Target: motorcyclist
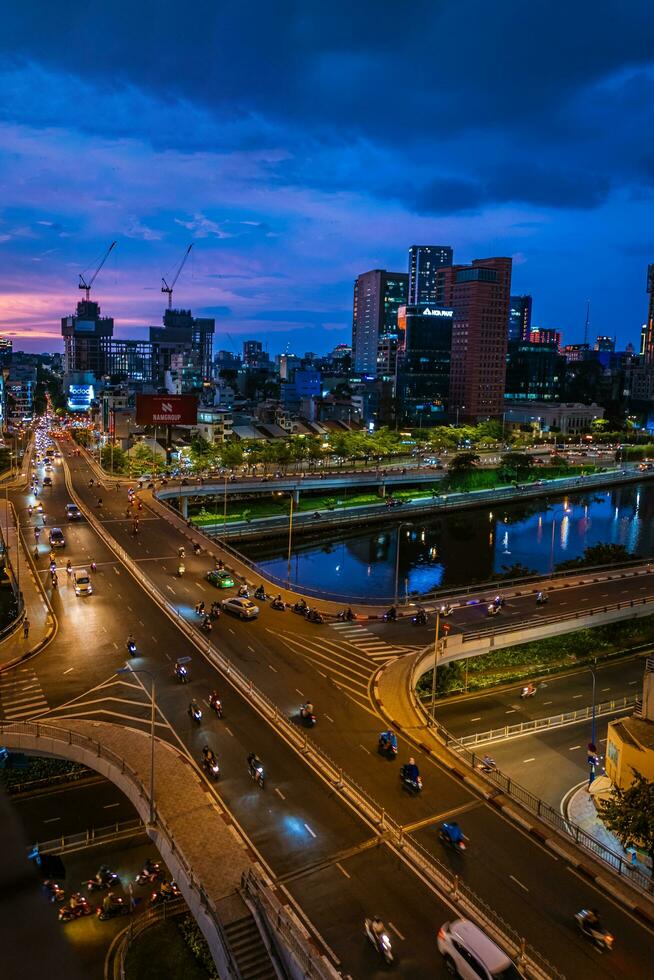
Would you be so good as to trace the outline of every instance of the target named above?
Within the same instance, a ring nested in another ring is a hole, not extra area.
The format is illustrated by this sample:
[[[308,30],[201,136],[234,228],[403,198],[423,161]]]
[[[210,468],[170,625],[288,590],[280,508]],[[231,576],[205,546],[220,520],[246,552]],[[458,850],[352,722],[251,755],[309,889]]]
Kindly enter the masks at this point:
[[[403,768],[403,776],[406,781],[417,784],[419,779],[419,770],[414,758],[410,757],[408,761]]]
[[[165,899],[173,896],[174,892],[173,893],[172,883],[165,879],[161,882],[160,890],[161,896]]]
[[[136,647],[135,641],[132,633],[130,632],[128,635],[126,642],[126,647],[128,652],[132,652]]]
[[[370,928],[378,944],[381,944],[381,938],[386,932],[386,930],[383,921],[377,916],[373,916],[370,921]]]
[[[458,845],[464,841],[465,839],[460,827],[456,821],[443,822],[441,829],[443,833],[451,843]]]
[[[308,607],[306,601],[301,597],[295,604],[295,609],[299,611],[306,611]]]
[[[187,673],[186,668],[182,663],[176,662],[174,668],[175,676],[180,679],[184,677]]]
[[[95,880],[100,887],[103,887],[111,877],[111,872],[108,866],[102,863],[95,875]]]
[[[391,606],[388,610],[385,615],[385,620],[393,622],[397,620],[397,610],[395,606]]]
[[[156,863],[149,857],[144,861],[143,872],[146,876],[151,876],[156,873],[157,869]]]
[[[582,927],[584,931],[592,935],[593,932],[598,932],[601,928],[601,923],[599,913],[597,909],[586,909],[586,915],[582,916]]]
[[[189,705],[188,714],[194,717],[201,711],[198,704],[197,699],[193,698]]]
[[[314,708],[313,704],[309,701],[302,705],[300,714],[304,718],[310,718],[314,712]]]
[[[256,599],[262,600],[266,598],[265,588],[264,588],[263,584],[260,584],[255,591],[254,595]]]
[[[73,911],[76,910],[83,905],[82,897],[78,892],[74,892],[71,896],[69,902],[69,906]]]
[[[215,759],[215,755],[212,749],[207,745],[205,745],[202,750],[203,758],[206,764],[211,764]]]
[[[255,752],[251,752],[248,756],[247,759],[249,770],[251,775],[254,775],[258,769],[262,768],[262,764]]]
[[[382,750],[385,751],[390,748],[397,749],[397,737],[393,731],[388,730],[381,733],[379,737],[379,743]]]
[[[427,622],[427,614],[425,609],[421,605],[416,609],[415,618],[416,622],[423,624]]]
[[[178,550],[178,557],[181,559],[185,558],[185,551],[184,547],[179,547]]]
[[[113,892],[109,891],[102,901],[102,905],[103,911],[107,914],[111,913],[114,906],[118,904],[116,897]]]
[[[238,597],[249,598],[249,590],[248,586],[244,584],[239,588],[238,593]]]
[[[496,765],[495,761],[490,755],[486,754],[483,756],[482,763],[483,767],[487,769],[495,769]]]
[[[219,696],[216,690],[213,690],[209,697],[209,702],[211,706],[215,705],[215,704],[220,702]]]

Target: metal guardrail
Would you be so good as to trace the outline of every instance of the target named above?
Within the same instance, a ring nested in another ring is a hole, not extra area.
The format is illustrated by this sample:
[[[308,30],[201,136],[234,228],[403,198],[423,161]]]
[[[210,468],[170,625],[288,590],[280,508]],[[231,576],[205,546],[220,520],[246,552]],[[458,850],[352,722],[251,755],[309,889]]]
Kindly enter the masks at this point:
[[[113,980],[126,980],[126,956],[133,941],[149,928],[167,920],[184,914],[190,911],[182,898],[169,900],[158,907],[147,909],[135,919],[131,920],[129,925],[121,935],[117,946],[110,948],[109,953],[112,957],[112,974]],[[108,977],[107,965],[105,962],[105,978]]]
[[[524,620],[514,623],[508,622],[505,628],[499,627],[490,627],[473,630],[463,633],[461,641],[465,644],[486,637],[518,632],[526,629],[540,627],[562,622],[581,619],[615,610],[635,608],[654,603],[654,595],[615,603],[610,603],[590,608],[582,608],[567,613],[547,616],[539,616],[537,621],[530,621]],[[526,638],[525,642],[529,642]]]
[[[538,980],[560,976],[538,952],[527,945],[517,932],[468,888],[460,889],[458,877],[434,858],[426,864],[422,850],[366,791],[360,786],[304,732],[300,731],[290,718],[247,677],[233,661],[199,633],[146,576],[125,550],[111,537],[102,524],[77,495],[66,471],[66,480],[71,499],[77,502],[102,540],[120,559],[133,577],[205,657],[221,670],[236,689],[285,740],[301,756],[373,827],[391,844],[401,849],[404,855],[409,857],[419,873],[427,876],[452,898],[464,895],[461,903],[466,913],[479,921],[515,957],[520,957],[528,976]]]
[[[635,705],[637,698],[633,696],[625,696],[604,702],[595,706],[594,713],[592,706],[561,713],[554,716],[526,721],[483,732],[458,737],[457,741],[463,746],[475,745],[500,741],[514,737],[541,731],[554,729],[578,722],[593,717],[599,717],[627,709]]]
[[[141,833],[146,833],[146,827],[142,820],[135,818],[96,829],[90,828],[83,832],[66,835],[43,842],[35,842],[31,847],[37,847],[41,853],[60,853],[89,846],[99,845],[108,841]]]

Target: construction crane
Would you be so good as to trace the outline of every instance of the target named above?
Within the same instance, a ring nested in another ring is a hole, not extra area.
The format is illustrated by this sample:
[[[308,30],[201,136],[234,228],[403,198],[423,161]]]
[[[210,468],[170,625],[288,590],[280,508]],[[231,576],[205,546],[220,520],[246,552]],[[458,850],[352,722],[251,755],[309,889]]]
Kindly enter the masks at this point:
[[[172,309],[172,296],[174,287],[183,268],[194,243],[190,243],[179,265],[170,285],[167,282],[162,276],[162,282],[161,293],[168,293],[168,309]]]
[[[83,274],[79,274],[79,280],[78,288],[85,290],[85,298],[88,303],[90,290],[96,278],[106,261],[109,255],[117,244],[115,240],[111,244],[93,274],[89,282],[87,282]]]

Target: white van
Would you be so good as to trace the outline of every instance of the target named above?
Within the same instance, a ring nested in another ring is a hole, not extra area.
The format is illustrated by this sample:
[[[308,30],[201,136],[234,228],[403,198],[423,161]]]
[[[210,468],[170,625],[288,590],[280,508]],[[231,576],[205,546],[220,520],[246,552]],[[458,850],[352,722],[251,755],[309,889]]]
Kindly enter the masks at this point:
[[[76,595],[80,596],[87,595],[91,595],[93,591],[91,580],[88,571],[84,568],[74,569],[73,578]]]

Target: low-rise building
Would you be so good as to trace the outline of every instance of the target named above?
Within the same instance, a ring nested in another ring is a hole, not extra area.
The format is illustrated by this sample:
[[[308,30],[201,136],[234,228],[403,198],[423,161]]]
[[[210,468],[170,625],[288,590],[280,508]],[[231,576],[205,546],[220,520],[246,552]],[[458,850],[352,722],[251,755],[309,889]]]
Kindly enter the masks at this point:
[[[649,657],[646,664],[643,686],[642,699],[636,704],[636,710],[632,716],[609,721],[607,736],[605,768],[607,776],[615,786],[626,788],[632,783],[634,769],[650,781],[654,781],[654,657]]]
[[[507,403],[505,408],[504,417],[505,424],[510,427],[530,426],[544,432],[555,431],[564,434],[573,434],[586,432],[591,428],[592,422],[604,418],[604,408],[596,404],[586,405],[578,403],[544,402],[531,401]]]

